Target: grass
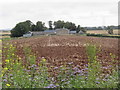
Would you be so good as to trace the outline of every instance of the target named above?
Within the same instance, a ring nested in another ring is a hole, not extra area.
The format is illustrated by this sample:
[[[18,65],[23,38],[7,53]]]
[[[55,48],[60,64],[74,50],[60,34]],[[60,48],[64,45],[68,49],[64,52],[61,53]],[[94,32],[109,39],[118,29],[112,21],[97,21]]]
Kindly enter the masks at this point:
[[[24,64],[22,59],[18,56],[15,54],[16,48],[11,44],[7,44],[9,45],[2,47],[7,49],[3,52],[7,53],[4,67],[2,69],[2,75],[1,73],[2,81],[2,87],[5,88],[118,88],[118,71],[117,67],[116,69],[112,67],[113,69],[112,68],[113,73],[111,75],[109,74],[105,74],[104,78],[103,76],[102,69],[102,65],[97,61],[96,52],[97,54],[97,49],[95,45],[89,45],[89,43],[86,47],[86,49],[88,56],[88,61],[89,61],[84,68],[84,70],[80,70],[80,69],[76,67],[72,68],[72,63],[69,63],[69,66],[63,65],[59,67],[55,67],[55,69],[57,69],[59,71],[57,76],[56,77],[52,77],[50,73],[48,71],[50,67],[48,69],[47,64],[47,60],[43,57],[39,63],[37,65],[36,62],[36,58],[34,54],[29,47],[24,47],[23,51],[24,51],[26,60],[26,64]]]

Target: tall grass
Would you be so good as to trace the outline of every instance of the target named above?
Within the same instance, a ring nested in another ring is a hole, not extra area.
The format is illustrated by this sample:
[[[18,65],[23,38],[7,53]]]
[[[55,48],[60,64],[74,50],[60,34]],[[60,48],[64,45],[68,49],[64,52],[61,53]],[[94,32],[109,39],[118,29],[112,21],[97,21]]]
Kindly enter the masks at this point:
[[[118,71],[113,69],[113,73],[111,75],[107,74],[103,77],[102,76],[102,65],[97,61],[97,57],[96,56],[97,50],[96,46],[92,45],[88,45],[87,44],[86,49],[88,56],[88,61],[89,61],[84,68],[84,70],[82,69],[81,71],[80,69],[76,67],[72,68],[72,63],[68,63],[69,66],[63,65],[59,67],[54,67],[59,71],[57,76],[56,77],[52,77],[48,71],[49,68],[46,66],[47,60],[44,58],[43,57],[39,63],[40,64],[36,64],[36,58],[34,54],[32,52],[30,48],[26,47],[25,46],[24,51],[26,58],[26,64],[23,64],[22,60],[19,56],[15,55],[16,48],[11,44],[10,44],[3,48],[7,48],[6,53],[7,53],[6,57],[5,64],[2,70],[2,87],[5,88],[117,88],[118,82]]]

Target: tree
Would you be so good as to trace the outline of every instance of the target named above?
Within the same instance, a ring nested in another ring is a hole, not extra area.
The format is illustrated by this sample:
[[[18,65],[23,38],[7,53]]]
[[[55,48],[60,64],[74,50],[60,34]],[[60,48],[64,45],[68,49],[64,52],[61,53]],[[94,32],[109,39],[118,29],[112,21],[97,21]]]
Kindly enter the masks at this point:
[[[86,33],[86,32],[85,28],[81,27],[81,31],[85,33]]]
[[[64,25],[65,28],[72,30],[76,30],[76,25],[74,23],[70,22],[65,22]]]
[[[108,28],[107,26],[108,34],[113,34],[113,31],[112,27],[108,26]]]
[[[36,31],[36,25],[33,24],[32,27],[32,31]]]
[[[99,26],[97,30],[103,30],[102,27]]]
[[[80,29],[80,25],[78,25],[76,29],[76,33],[79,33]]]
[[[118,25],[118,29],[120,29],[120,25]]]
[[[28,20],[24,22],[21,22],[17,24],[16,25],[11,31],[11,37],[18,37],[23,36],[23,34],[27,33],[27,32],[32,30],[32,27],[33,23],[29,20]]]
[[[36,31],[44,31],[46,29],[45,25],[46,24],[41,21],[38,21],[36,24],[36,28],[35,26]]]
[[[55,21],[54,24],[54,29],[57,29],[65,27],[64,26],[64,21],[58,20],[59,21]]]
[[[52,21],[50,21],[48,22],[49,26],[49,29],[52,30],[53,29],[52,25]]]

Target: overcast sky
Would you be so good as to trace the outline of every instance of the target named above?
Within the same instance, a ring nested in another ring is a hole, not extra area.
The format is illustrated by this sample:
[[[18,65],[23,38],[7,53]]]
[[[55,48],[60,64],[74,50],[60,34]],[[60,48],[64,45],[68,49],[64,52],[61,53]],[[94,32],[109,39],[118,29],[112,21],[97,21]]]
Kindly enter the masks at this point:
[[[55,21],[60,19],[61,20],[74,22],[76,25],[87,26],[94,26],[113,25],[118,25],[118,1],[120,0],[1,0],[0,3],[0,29],[12,28],[18,23],[26,20],[30,20],[34,23],[38,22],[36,21],[41,21],[45,22],[46,26],[48,26],[48,21],[50,20]]]

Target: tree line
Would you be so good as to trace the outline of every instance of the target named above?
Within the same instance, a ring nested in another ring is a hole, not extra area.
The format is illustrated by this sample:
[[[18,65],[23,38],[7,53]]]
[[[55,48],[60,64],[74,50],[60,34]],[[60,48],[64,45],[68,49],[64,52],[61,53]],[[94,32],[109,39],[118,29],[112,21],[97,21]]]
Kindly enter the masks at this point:
[[[110,34],[113,34],[113,29],[115,29],[120,28],[120,26],[111,26],[97,27],[81,27],[80,25],[76,25],[76,24],[72,22],[67,22],[69,21],[66,22],[62,20],[54,21],[48,21],[48,23],[49,27],[46,27],[44,22],[40,21],[37,21],[36,24],[35,24],[29,20],[27,20],[23,22],[20,22],[17,24],[16,25],[11,31],[11,37],[18,37],[23,36],[23,34],[27,33],[29,31],[43,31],[49,29],[49,30],[53,30],[63,28],[67,28],[67,29],[76,31],[77,34],[80,30],[81,31],[86,32],[86,30],[104,30],[102,29],[107,30],[108,30],[109,35]]]
[[[54,21],[55,22],[51,21],[48,21],[48,23],[49,27],[46,27],[44,22],[40,21],[37,21],[36,24],[35,24],[29,20],[27,20],[23,22],[20,22],[17,24],[16,25],[11,31],[11,37],[19,37],[28,32],[29,31],[43,31],[49,29],[49,30],[53,30],[63,28],[67,28],[67,29],[76,31],[78,33],[81,29],[84,33],[85,32],[84,28],[83,28],[79,25],[75,25],[75,23],[71,22],[66,21],[68,22],[66,22],[62,20]]]

